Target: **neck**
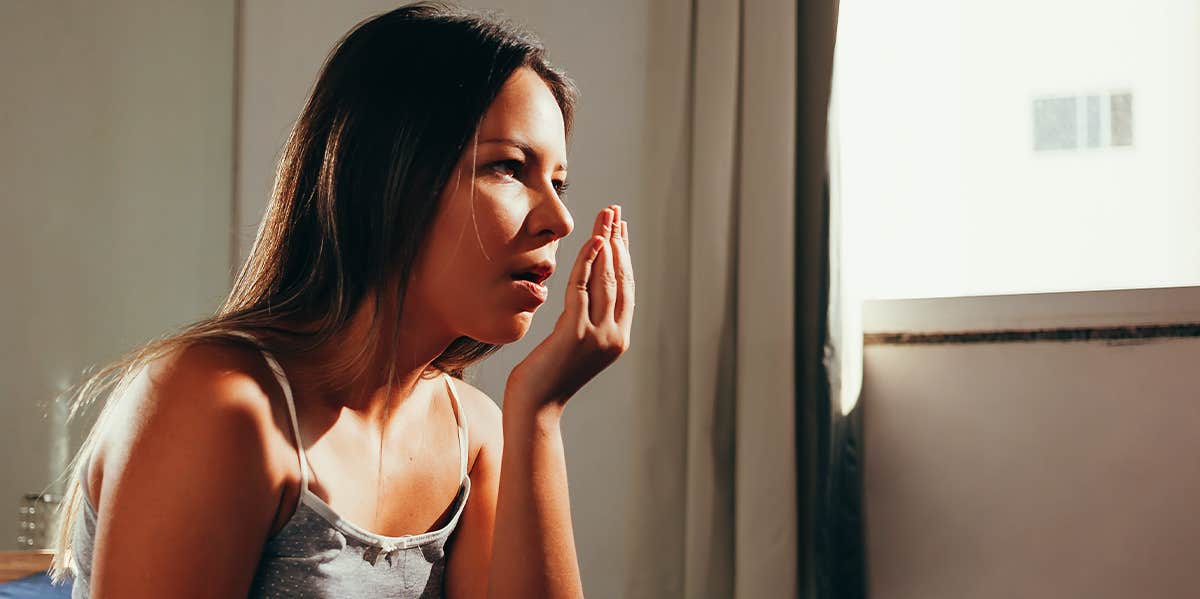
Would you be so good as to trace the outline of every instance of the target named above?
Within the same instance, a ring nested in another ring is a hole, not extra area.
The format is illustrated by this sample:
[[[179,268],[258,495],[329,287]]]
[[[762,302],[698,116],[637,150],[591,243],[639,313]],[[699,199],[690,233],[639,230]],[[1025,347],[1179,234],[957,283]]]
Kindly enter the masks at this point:
[[[414,396],[422,380],[437,375],[431,364],[458,336],[451,330],[425,315],[427,311],[411,303],[397,319],[395,302],[385,302],[376,315],[376,299],[370,295],[361,304],[345,327],[313,351],[294,357],[291,370],[297,373],[297,385],[335,409],[350,410],[362,418],[384,426]],[[389,358],[396,374],[394,383],[389,389],[388,382]],[[371,341],[372,326],[378,329],[375,340]],[[391,346],[393,339],[397,341],[393,353]]]

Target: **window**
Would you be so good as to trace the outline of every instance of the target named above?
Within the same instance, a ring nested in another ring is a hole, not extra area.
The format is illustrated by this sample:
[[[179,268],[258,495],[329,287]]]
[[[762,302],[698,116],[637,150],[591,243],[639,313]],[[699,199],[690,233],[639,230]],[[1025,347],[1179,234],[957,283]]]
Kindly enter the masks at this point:
[[[1016,0],[1000,3],[917,0],[899,3],[882,0],[844,0],[841,6],[831,127],[837,192],[842,202],[843,267],[847,281],[865,299],[960,296],[1200,285],[1200,0],[1115,0],[1111,2]]]

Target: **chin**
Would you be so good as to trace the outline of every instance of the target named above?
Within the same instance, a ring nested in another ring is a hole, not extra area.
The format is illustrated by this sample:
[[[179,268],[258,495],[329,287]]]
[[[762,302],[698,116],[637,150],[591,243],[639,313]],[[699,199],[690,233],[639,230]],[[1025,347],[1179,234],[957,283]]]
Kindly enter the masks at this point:
[[[521,340],[529,330],[533,316],[532,312],[521,312],[496,319],[493,324],[475,334],[468,335],[472,338],[485,343],[500,345],[508,344]]]

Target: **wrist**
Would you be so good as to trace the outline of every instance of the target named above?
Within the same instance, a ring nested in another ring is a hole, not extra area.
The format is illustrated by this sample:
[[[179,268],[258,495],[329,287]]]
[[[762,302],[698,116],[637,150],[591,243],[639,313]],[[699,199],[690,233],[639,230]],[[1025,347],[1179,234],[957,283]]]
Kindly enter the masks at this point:
[[[565,406],[566,401],[543,397],[531,392],[526,386],[512,384],[511,380],[505,390],[502,411],[504,422],[517,421],[542,425],[557,426],[561,419]]]

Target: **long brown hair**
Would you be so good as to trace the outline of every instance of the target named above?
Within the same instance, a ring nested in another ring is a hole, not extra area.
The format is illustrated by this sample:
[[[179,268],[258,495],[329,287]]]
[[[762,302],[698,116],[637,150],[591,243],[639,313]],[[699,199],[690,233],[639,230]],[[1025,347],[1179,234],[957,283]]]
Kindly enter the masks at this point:
[[[439,3],[419,2],[367,19],[351,30],[331,51],[283,150],[272,195],[251,251],[222,307],[212,316],[137,349],[83,381],[68,394],[72,417],[99,400],[105,404],[67,471],[69,485],[62,504],[52,575],[57,582],[68,575],[73,563],[72,532],[84,497],[83,474],[100,433],[129,382],[152,360],[198,342],[248,343],[282,356],[311,351],[342,331],[365,300],[391,298],[402,306],[407,280],[438,208],[437,201],[487,109],[506,80],[517,68],[530,67],[546,82],[560,107],[569,132],[577,93],[571,81],[547,61],[544,48],[534,36],[511,22]],[[433,361],[433,368],[461,377],[464,369],[499,347],[461,336]],[[381,339],[375,320],[367,340],[355,356],[343,356],[326,370],[357,377],[365,366],[364,355],[383,355],[394,366],[397,339]],[[389,385],[397,374],[387,372]]]

